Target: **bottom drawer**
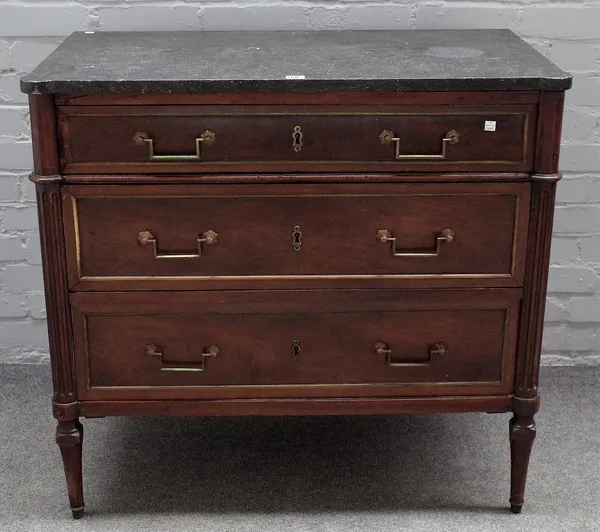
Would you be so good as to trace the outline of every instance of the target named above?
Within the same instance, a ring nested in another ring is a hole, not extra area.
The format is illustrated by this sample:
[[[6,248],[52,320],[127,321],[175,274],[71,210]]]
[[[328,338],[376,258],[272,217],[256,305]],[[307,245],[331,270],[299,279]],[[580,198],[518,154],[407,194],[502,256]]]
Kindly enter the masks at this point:
[[[202,398],[411,396],[497,394],[512,392],[520,289],[497,290],[407,291],[397,290],[339,291],[132,293],[76,293],[72,298],[79,399],[185,399]]]

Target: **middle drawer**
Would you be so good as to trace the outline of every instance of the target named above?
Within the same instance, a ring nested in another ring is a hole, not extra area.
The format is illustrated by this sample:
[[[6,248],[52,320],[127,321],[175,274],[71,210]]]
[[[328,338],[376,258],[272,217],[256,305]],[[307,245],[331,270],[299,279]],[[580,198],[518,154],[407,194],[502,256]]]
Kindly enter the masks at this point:
[[[280,288],[428,286],[518,286],[522,284],[529,208],[529,183],[477,184],[275,185],[168,185],[66,186],[63,193],[70,287],[76,290],[100,290],[254,288]]]

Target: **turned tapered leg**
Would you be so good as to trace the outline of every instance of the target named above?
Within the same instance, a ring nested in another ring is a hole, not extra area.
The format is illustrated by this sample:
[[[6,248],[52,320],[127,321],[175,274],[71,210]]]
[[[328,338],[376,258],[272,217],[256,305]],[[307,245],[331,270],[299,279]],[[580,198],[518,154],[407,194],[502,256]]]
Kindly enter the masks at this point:
[[[82,455],[83,427],[79,420],[72,421],[59,421],[56,434],[56,440],[61,452],[66,478],[69,501],[73,516],[76,519],[83,517],[84,511],[82,474]]]
[[[515,414],[510,423],[511,476],[511,494],[510,499],[511,511],[516,514],[520,513],[524,502],[524,495],[528,468],[532,447],[536,434],[536,428],[533,416],[519,416]]]

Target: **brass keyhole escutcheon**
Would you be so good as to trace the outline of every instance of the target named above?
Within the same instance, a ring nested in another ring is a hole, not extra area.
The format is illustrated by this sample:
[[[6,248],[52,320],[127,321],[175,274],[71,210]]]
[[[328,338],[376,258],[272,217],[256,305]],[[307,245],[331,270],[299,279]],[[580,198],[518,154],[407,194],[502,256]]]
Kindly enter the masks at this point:
[[[297,225],[295,225],[292,234],[292,241],[293,249],[296,251],[300,251],[302,244],[302,238],[303,234],[300,230],[300,227]]]
[[[294,127],[292,135],[293,140],[293,144],[292,144],[294,152],[300,152],[303,144],[302,140],[303,138],[303,134],[301,130],[301,127],[297,125],[297,126]]]
[[[300,357],[301,350],[301,346],[299,341],[298,340],[294,340],[292,344],[292,354],[293,360],[298,361]]]

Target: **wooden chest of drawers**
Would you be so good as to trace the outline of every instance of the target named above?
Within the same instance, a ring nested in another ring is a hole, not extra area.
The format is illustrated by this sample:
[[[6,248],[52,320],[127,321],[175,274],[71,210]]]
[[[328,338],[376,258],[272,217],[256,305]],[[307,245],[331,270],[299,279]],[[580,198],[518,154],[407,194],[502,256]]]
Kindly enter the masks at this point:
[[[514,412],[510,430],[512,466],[511,509],[520,512],[539,402],[538,369],[560,139],[563,97],[572,80],[508,31],[374,32],[329,33],[75,34],[21,83],[30,96],[35,168],[32,178],[37,187],[54,389],[54,410],[73,516],[83,516],[80,417],[123,415],[305,415],[453,412]],[[151,59],[139,50],[153,49]]]

